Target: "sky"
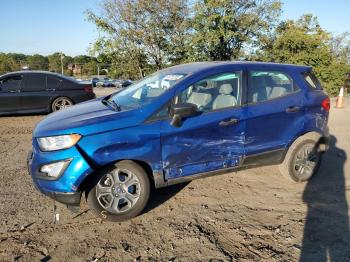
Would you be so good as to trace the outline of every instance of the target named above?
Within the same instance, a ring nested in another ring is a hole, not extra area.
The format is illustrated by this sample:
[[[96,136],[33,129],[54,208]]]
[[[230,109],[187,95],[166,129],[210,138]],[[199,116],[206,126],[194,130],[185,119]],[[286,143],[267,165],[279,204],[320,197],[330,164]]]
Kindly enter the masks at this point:
[[[0,52],[11,52],[29,54],[37,54],[47,55],[58,51],[73,56],[82,54],[86,54],[89,46],[98,36],[98,32],[93,24],[87,21],[85,11],[91,9],[98,12],[100,0],[0,0]],[[317,16],[321,26],[328,31],[338,34],[346,31],[350,32],[350,0],[282,0],[284,4],[283,9],[282,19],[296,19],[305,13],[311,13]]]

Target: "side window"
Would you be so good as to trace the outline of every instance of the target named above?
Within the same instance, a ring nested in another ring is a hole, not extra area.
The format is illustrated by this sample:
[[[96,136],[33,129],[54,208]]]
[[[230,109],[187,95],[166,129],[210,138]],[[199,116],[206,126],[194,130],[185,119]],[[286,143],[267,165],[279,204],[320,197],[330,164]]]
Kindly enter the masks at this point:
[[[21,91],[28,92],[42,91],[46,89],[46,79],[45,75],[41,74],[29,74],[25,76],[24,81],[24,87]]]
[[[10,76],[12,77],[7,77],[0,80],[0,92],[15,92],[19,90],[20,84],[22,80],[22,76]]]
[[[159,119],[167,118],[169,116],[170,112],[170,105],[172,104],[167,104],[167,105],[163,107],[159,112],[154,115],[154,118]]]
[[[310,88],[315,89],[322,89],[320,82],[318,80],[315,75],[311,72],[306,72],[302,75],[304,75],[304,78]]]
[[[294,92],[298,89],[294,84],[292,78],[287,74],[282,72],[272,71],[250,71],[249,74],[248,100],[248,103],[254,103],[269,100],[283,96]]]
[[[170,108],[172,104],[172,102],[167,103],[165,106],[164,106],[156,113],[149,118],[148,120],[150,121],[154,121],[158,120],[167,119],[170,115]]]
[[[240,105],[241,101],[241,94],[242,72],[231,72],[216,75],[202,80],[190,86],[181,93],[177,98],[177,103],[192,103],[197,105],[199,110],[205,112],[219,109],[232,107]]]
[[[53,90],[58,88],[58,87],[62,81],[62,80],[59,79],[55,77],[51,76],[47,76],[46,81],[47,90],[48,89]]]

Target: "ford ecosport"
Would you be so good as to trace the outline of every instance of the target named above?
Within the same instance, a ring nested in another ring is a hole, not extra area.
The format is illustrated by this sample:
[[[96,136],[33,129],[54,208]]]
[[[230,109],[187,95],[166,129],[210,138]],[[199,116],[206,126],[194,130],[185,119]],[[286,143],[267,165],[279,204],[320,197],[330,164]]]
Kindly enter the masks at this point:
[[[149,198],[151,185],[158,188],[198,178],[255,166],[277,164],[282,174],[297,182],[308,180],[318,168],[322,153],[327,147],[328,130],[327,125],[330,101],[312,71],[311,67],[281,64],[248,62],[204,62],[174,66],[155,73],[117,93],[79,104],[48,116],[37,125],[33,134],[33,147],[28,156],[28,167],[36,187],[44,194],[69,206],[79,206],[82,195],[86,196],[89,205],[100,217],[110,220],[119,221],[131,218],[142,212]]]

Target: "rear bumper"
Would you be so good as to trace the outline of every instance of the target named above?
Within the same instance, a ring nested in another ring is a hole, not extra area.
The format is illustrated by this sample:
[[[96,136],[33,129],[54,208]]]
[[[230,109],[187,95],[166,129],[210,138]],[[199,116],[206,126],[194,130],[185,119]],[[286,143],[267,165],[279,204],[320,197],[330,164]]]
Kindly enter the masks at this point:
[[[93,91],[92,93],[88,93],[78,94],[72,97],[75,103],[79,103],[94,99],[96,98],[96,95]]]

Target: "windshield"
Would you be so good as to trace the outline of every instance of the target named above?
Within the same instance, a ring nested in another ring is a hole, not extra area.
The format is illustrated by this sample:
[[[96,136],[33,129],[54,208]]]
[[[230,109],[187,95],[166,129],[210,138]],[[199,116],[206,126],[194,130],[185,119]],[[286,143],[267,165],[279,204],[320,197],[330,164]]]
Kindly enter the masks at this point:
[[[111,100],[116,104],[122,109],[132,109],[140,107],[145,104],[149,103],[169,89],[181,79],[186,75],[184,74],[167,74],[158,72],[151,75],[134,84],[131,85],[127,88],[112,96],[109,100]]]

